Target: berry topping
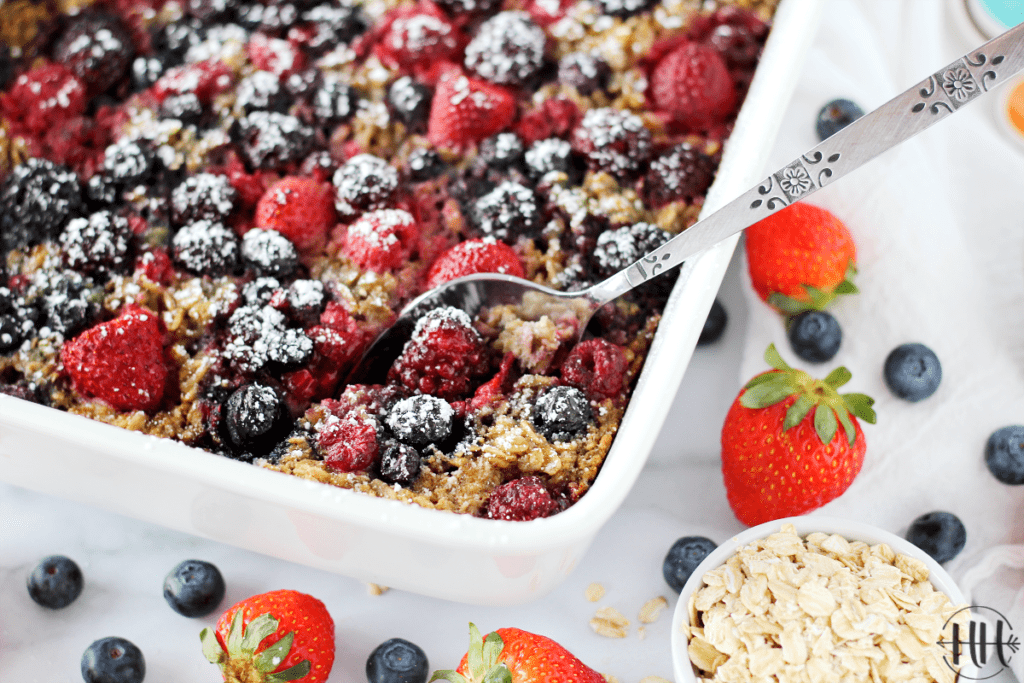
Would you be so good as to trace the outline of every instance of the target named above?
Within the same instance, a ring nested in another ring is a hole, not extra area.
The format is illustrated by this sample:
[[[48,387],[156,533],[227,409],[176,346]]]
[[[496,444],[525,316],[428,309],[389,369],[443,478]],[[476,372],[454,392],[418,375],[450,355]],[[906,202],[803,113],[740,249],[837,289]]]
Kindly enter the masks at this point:
[[[950,561],[962,551],[966,544],[966,530],[961,520],[954,514],[942,511],[936,511],[922,515],[914,520],[907,531],[906,539],[925,552],[940,564]]]
[[[985,445],[985,459],[987,467],[995,478],[1002,483],[1010,485],[1019,485],[1024,484],[1024,426],[1018,425],[1011,425],[997,430],[990,435]]]
[[[43,64],[19,76],[6,94],[0,97],[0,110],[11,123],[16,131],[22,129],[32,135],[40,136],[56,126],[65,126],[66,122],[84,112],[87,104],[86,86],[63,64]]]
[[[84,585],[83,575],[78,565],[68,557],[56,555],[43,558],[30,573],[27,580],[28,593],[32,600],[41,606],[53,609],[60,609],[66,607],[76,600],[81,593]]]
[[[274,388],[260,383],[255,383],[241,386],[231,395],[226,404],[225,424],[229,440],[236,449],[247,454],[247,459],[268,454],[279,441],[286,436],[290,428],[290,423],[283,399]]]
[[[368,683],[425,683],[429,676],[429,665],[426,653],[417,645],[401,638],[391,638],[375,648],[366,661],[366,674]]]
[[[425,131],[431,107],[432,91],[428,86],[415,82],[410,76],[404,76],[392,83],[387,92],[387,103],[392,114],[409,129],[421,132]]]
[[[589,95],[599,90],[604,90],[607,86],[611,73],[611,69],[607,62],[600,57],[586,52],[575,52],[562,57],[558,64],[558,79],[562,84],[573,87],[582,95]]]
[[[680,143],[652,161],[643,181],[643,196],[656,207],[680,200],[692,203],[696,199],[705,195],[713,180],[716,164],[712,158],[688,143]]]
[[[67,266],[85,274],[104,279],[114,273],[125,271],[131,261],[129,253],[131,242],[132,232],[127,219],[107,211],[99,211],[86,218],[75,218],[69,222],[60,237],[63,258]]]
[[[718,546],[707,537],[695,536],[688,536],[677,539],[670,548],[663,561],[662,573],[667,583],[676,593],[680,593],[698,565]]]
[[[184,561],[175,566],[165,578],[163,588],[164,598],[175,612],[190,618],[205,616],[216,610],[226,593],[226,587],[222,574],[216,566],[208,562],[194,559]]]
[[[536,430],[552,442],[567,442],[585,434],[594,417],[589,401],[584,393],[575,387],[556,386],[544,393],[535,403],[530,419]]]
[[[30,159],[14,168],[0,187],[0,247],[7,250],[26,247],[45,240],[55,239],[70,219],[83,213],[82,191],[77,176],[68,169],[42,159]]]
[[[332,470],[343,472],[354,472],[368,469],[377,458],[379,449],[377,434],[379,427],[376,418],[356,412],[351,412],[341,417],[329,415],[319,427],[317,443],[323,455],[324,463]]]
[[[454,411],[447,401],[433,396],[425,395],[418,395],[397,401],[389,410],[385,422],[392,432],[401,442],[420,447],[445,440],[451,434]]]
[[[450,69],[440,76],[432,102],[426,137],[436,146],[460,148],[473,144],[507,127],[515,119],[516,105],[513,96],[504,88],[481,80],[470,78],[455,69]]]
[[[525,162],[531,177],[536,180],[540,180],[547,174],[553,172],[563,172],[573,180],[582,175],[577,168],[570,143],[559,138],[548,138],[534,143],[525,154]]]
[[[722,122],[733,112],[737,100],[732,78],[724,61],[713,47],[691,42],[685,42],[661,59],[653,69],[650,77],[649,96],[658,109],[669,113],[677,123],[687,128],[697,130],[706,129]]]
[[[505,181],[476,201],[473,206],[471,217],[474,224],[485,235],[512,242],[520,235],[533,235],[542,228],[543,215],[536,194],[529,188],[512,181]]]
[[[86,395],[100,399],[121,411],[141,410],[150,411],[156,409],[162,401],[167,374],[163,351],[163,331],[156,314],[135,305],[126,306],[118,318],[91,328],[62,346],[61,360],[76,390]]]
[[[287,327],[287,320],[284,314],[270,306],[246,305],[234,310],[228,321],[228,333],[223,352],[224,356],[244,372],[258,372],[271,363],[290,368],[305,364],[313,356],[314,342],[300,330]]]
[[[487,502],[487,518],[509,521],[527,521],[548,516],[557,510],[557,504],[541,479],[535,476],[526,476],[505,483],[495,488]]]
[[[502,85],[521,85],[539,71],[543,63],[545,43],[545,32],[534,23],[527,13],[518,11],[506,11],[497,14],[481,24],[476,35],[465,48],[465,67],[485,80]]]
[[[81,661],[81,673],[85,683],[143,683],[146,669],[144,657],[141,650],[131,642],[121,637],[108,637],[93,642],[84,652]]]
[[[293,243],[278,231],[266,229],[254,229],[247,232],[242,239],[240,252],[243,264],[246,268],[254,271],[258,277],[268,276],[278,278],[285,278],[294,273],[298,266],[298,254]]]
[[[172,238],[173,258],[178,265],[198,275],[220,276],[234,271],[238,263],[238,241],[236,235],[222,224],[208,220],[198,220],[180,229]]]
[[[816,131],[820,140],[824,140],[830,137],[864,115],[864,111],[860,106],[848,99],[836,99],[828,103],[820,110],[816,122]]]
[[[633,225],[603,232],[598,236],[593,255],[599,273],[605,276],[609,276],[622,270],[669,240],[671,235],[657,226],[649,223],[638,223]]]
[[[431,266],[427,275],[426,288],[432,288],[450,280],[475,273],[501,273],[524,278],[524,271],[518,256],[512,248],[488,236],[488,238],[469,240],[456,245],[440,255]]]
[[[247,113],[260,110],[269,110],[280,111],[287,107],[287,100],[278,75],[265,71],[256,71],[251,75],[241,80],[236,89],[236,105]]]
[[[921,343],[907,343],[897,347],[890,352],[884,363],[883,376],[887,386],[899,398],[912,402],[916,402],[929,397],[937,390],[942,378],[942,370],[940,362],[935,352]]]
[[[189,177],[172,191],[170,206],[172,218],[176,224],[182,225],[199,220],[222,221],[230,216],[236,205],[238,194],[226,176],[208,173],[200,173]]]
[[[128,187],[133,187],[143,182],[148,178],[155,167],[156,159],[152,150],[146,143],[123,138],[117,142],[107,147],[104,153],[103,170],[110,179]]]
[[[800,358],[809,362],[819,363],[831,360],[839,350],[842,340],[842,330],[837,320],[826,311],[809,310],[800,313],[787,322],[787,335],[794,353]]]
[[[326,80],[314,91],[311,104],[314,117],[319,124],[330,127],[350,119],[357,109],[358,96],[355,90],[348,85],[336,80]]]
[[[418,451],[409,445],[395,441],[388,441],[381,452],[378,466],[380,478],[390,483],[402,485],[407,485],[412,483],[419,477],[421,464],[421,457]]]
[[[337,217],[332,189],[329,184],[320,182],[313,178],[287,176],[271,186],[260,199],[256,207],[255,222],[258,227],[276,231],[290,240],[301,254],[321,248],[325,242],[327,233],[335,224]]]
[[[574,347],[562,365],[561,374],[564,382],[584,390],[595,399],[613,398],[621,394],[625,384],[629,364],[623,349],[601,338],[582,341]]]
[[[400,383],[411,390],[439,397],[449,401],[461,399],[471,394],[476,384],[489,370],[489,356],[487,347],[466,313],[451,307],[442,307],[430,311],[418,320],[411,338],[389,371],[388,381]]]
[[[314,133],[311,128],[301,123],[296,117],[276,112],[257,111],[249,114],[238,121],[238,131],[240,142],[240,151],[245,161],[254,169],[277,170],[289,164],[301,161],[311,150],[314,140]]]
[[[697,343],[698,346],[713,344],[720,339],[726,327],[728,320],[728,316],[726,310],[719,300],[716,298],[713,303],[700,333]]]
[[[652,136],[640,117],[627,111],[605,107],[588,110],[572,135],[573,147],[584,156],[591,170],[605,172],[620,178],[637,172],[650,156]]]
[[[131,37],[119,19],[108,14],[81,14],[70,21],[54,46],[54,60],[70,69],[73,74],[84,81],[93,93],[103,92],[121,80],[126,74],[135,52]]]
[[[333,178],[333,182],[336,192],[335,206],[341,216],[350,218],[369,210],[386,208],[388,202],[398,185],[398,171],[381,158],[370,154],[359,154],[349,160],[337,170]]]
[[[380,273],[399,268],[416,247],[419,236],[419,228],[413,216],[402,209],[386,209],[368,212],[350,226],[346,234],[343,253],[361,267]]]

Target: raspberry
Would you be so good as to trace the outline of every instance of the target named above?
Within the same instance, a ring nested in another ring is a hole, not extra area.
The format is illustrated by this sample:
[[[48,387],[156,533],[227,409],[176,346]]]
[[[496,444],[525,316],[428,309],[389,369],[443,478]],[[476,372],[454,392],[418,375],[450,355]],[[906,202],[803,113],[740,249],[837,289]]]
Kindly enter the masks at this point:
[[[237,122],[241,154],[250,167],[257,169],[275,170],[299,161],[306,156],[313,147],[314,139],[313,129],[301,123],[296,117],[276,112],[258,111],[249,114]]]
[[[246,268],[250,269],[259,277],[266,276],[278,278],[287,277],[294,273],[298,266],[298,253],[293,243],[278,231],[258,228],[248,231],[243,237],[241,245],[241,253],[242,261]]]
[[[351,218],[364,211],[385,208],[388,202],[398,185],[398,171],[382,159],[370,154],[360,154],[350,159],[336,171],[333,181],[337,193],[335,207],[341,216]]]
[[[152,88],[153,94],[161,104],[168,96],[192,94],[204,105],[208,105],[216,95],[226,91],[233,83],[233,72],[229,66],[215,58],[209,60],[180,66],[168,69]]]
[[[568,442],[586,433],[588,426],[593,420],[593,413],[586,395],[576,387],[556,386],[547,391],[536,401],[530,416],[531,422],[536,430],[552,442]]]
[[[86,86],[63,64],[43,64],[18,77],[8,92],[0,97],[0,110],[11,124],[13,133],[24,131],[30,135],[37,136],[62,125],[71,118],[81,115],[86,109],[87,99]]]
[[[135,50],[131,36],[119,19],[111,15],[90,13],[80,15],[72,19],[55,43],[53,56],[55,61],[68,67],[73,74],[85,82],[92,93],[102,93],[123,79],[134,56]]]
[[[532,21],[527,13],[519,11],[506,11],[497,14],[481,24],[476,35],[465,48],[465,67],[485,80],[502,85],[521,85],[539,71],[543,62],[545,43],[545,32]]]
[[[127,218],[105,211],[92,213],[88,218],[76,218],[70,221],[61,235],[60,240],[64,262],[69,267],[83,273],[104,279],[115,273],[125,270],[129,262],[132,233]]]
[[[578,108],[571,100],[560,97],[546,99],[539,108],[523,116],[515,126],[515,131],[526,144],[532,144],[537,141],[552,137],[565,137],[573,130],[580,118],[580,112]]]
[[[453,279],[475,273],[501,273],[524,278],[523,267],[515,251],[507,245],[492,238],[485,238],[465,241],[456,245],[440,255],[431,266],[427,275],[426,288],[432,288]]]
[[[431,108],[426,137],[437,147],[462,147],[473,144],[507,127],[515,119],[516,105],[513,96],[505,89],[482,80],[472,79],[455,69],[449,69],[442,74],[438,81]]]
[[[506,181],[476,201],[472,207],[471,218],[476,227],[486,235],[511,242],[521,234],[530,236],[538,232],[542,226],[543,216],[537,196],[530,188],[511,181]]]
[[[593,254],[599,274],[609,276],[622,270],[646,254],[668,241],[670,235],[656,225],[644,223],[637,224],[603,232],[598,238]]]
[[[167,372],[163,352],[163,333],[157,315],[134,304],[123,309],[118,318],[91,328],[65,344],[61,350],[61,360],[77,392],[103,400],[119,411],[143,410],[152,411],[159,407],[163,396]]]
[[[174,274],[173,264],[166,250],[161,248],[155,248],[142,254],[136,259],[135,270],[140,271],[152,282],[167,286],[172,281]]]
[[[504,483],[494,489],[487,503],[487,518],[510,521],[527,521],[548,516],[557,510],[558,506],[541,479],[535,476],[527,476]]]
[[[396,209],[387,209],[368,212],[348,228],[342,252],[362,268],[381,273],[401,267],[416,247],[419,236],[419,228],[413,216],[404,210]]]
[[[374,52],[381,61],[389,67],[398,69],[425,68],[428,64],[441,60],[448,60],[456,55],[463,41],[462,35],[435,4],[426,0],[422,0],[414,6],[398,8],[392,11],[381,27],[381,40],[374,45]]]
[[[47,160],[32,158],[16,166],[0,187],[0,246],[4,251],[29,246],[45,240],[55,239],[70,219],[81,214],[84,210],[81,188],[77,176],[65,167],[58,166]]]
[[[377,437],[378,422],[373,417],[355,412],[351,412],[341,418],[330,414],[319,427],[317,438],[317,444],[322,452],[325,465],[332,470],[343,472],[363,471],[370,467],[377,458],[379,449]]]
[[[606,107],[588,110],[572,135],[573,147],[586,158],[588,166],[594,171],[602,171],[622,178],[638,171],[651,155],[652,135],[639,117],[629,112]]]
[[[335,224],[337,219],[331,185],[310,178],[287,176],[271,186],[256,205],[255,226],[268,230],[274,230],[288,238],[301,254],[322,248],[326,240],[327,233]]]
[[[561,375],[564,381],[587,392],[591,396],[598,399],[618,397],[624,388],[626,373],[628,369],[628,363],[623,349],[599,337],[579,343],[569,354],[561,367]]]
[[[660,207],[671,202],[680,200],[691,202],[704,196],[713,179],[717,164],[713,159],[689,143],[681,143],[661,155],[651,163],[643,181],[643,195],[648,202],[656,207]]]
[[[489,371],[489,354],[483,339],[472,326],[469,316],[463,311],[449,307],[442,307],[428,312],[417,323],[411,338],[389,371],[388,380],[403,385],[410,390],[432,395],[451,401],[466,397],[473,391],[475,382]]]
[[[736,95],[732,79],[722,58],[714,48],[691,42],[684,42],[659,60],[651,72],[649,94],[655,107],[670,114],[679,125],[692,129],[706,129],[722,122],[733,112],[736,102]]]
[[[263,33],[254,33],[247,44],[247,53],[252,64],[258,69],[272,73],[278,76],[290,74],[301,70],[306,64],[304,55],[296,47],[286,40],[270,37]]]
[[[238,240],[233,232],[221,224],[207,220],[200,220],[181,228],[172,239],[174,261],[184,268],[198,275],[209,275],[215,277],[232,273],[238,264]]]
[[[583,52],[575,52],[564,56],[558,63],[558,79],[560,83],[573,87],[582,95],[589,95],[599,90],[604,90],[607,86],[608,80],[611,75],[611,69],[607,62],[598,56]]]
[[[199,220],[224,221],[231,215],[235,208],[238,197],[238,193],[226,176],[209,173],[202,173],[189,177],[172,191],[170,204],[172,220],[180,225]]]

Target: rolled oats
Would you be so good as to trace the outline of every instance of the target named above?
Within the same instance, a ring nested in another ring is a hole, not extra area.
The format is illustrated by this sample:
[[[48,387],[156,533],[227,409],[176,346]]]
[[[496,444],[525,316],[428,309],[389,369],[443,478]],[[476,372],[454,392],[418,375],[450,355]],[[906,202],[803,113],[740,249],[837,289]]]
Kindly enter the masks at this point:
[[[585,592],[586,599],[590,602],[597,602],[605,595],[605,588],[600,584],[595,582],[588,585]]]
[[[637,619],[644,624],[650,624],[655,622],[660,617],[661,613],[668,605],[668,601],[661,595],[646,602],[641,608]]]
[[[589,622],[591,627],[598,635],[615,638],[626,638],[630,622],[621,612],[612,607],[605,607],[598,610],[593,618]]]

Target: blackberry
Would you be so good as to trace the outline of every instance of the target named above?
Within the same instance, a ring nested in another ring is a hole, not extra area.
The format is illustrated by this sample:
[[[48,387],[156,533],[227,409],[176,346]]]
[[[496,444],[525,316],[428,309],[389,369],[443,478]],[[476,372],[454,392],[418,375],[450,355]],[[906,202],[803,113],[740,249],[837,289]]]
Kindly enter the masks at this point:
[[[184,18],[166,24],[163,29],[157,32],[153,39],[153,46],[156,53],[164,63],[165,68],[178,65],[184,62],[185,57],[189,50],[201,44],[204,38],[204,29],[201,23],[193,19]]]
[[[368,683],[426,683],[430,669],[426,653],[417,645],[400,638],[391,638],[375,648],[366,661],[366,674]]]
[[[472,207],[471,218],[476,227],[486,235],[507,241],[513,241],[520,235],[534,236],[543,226],[543,216],[537,196],[530,188],[507,180],[488,193],[476,200]]]
[[[551,172],[560,172],[565,173],[573,184],[577,183],[582,177],[583,168],[577,163],[572,151],[570,143],[559,138],[548,138],[534,143],[525,154],[526,167],[532,179],[539,180]]]
[[[250,229],[243,237],[240,250],[243,265],[247,268],[253,270],[258,277],[268,276],[278,278],[286,278],[295,272],[298,266],[298,253],[293,243],[276,230]]]
[[[306,47],[313,55],[318,56],[348,42],[365,31],[367,27],[366,21],[358,7],[346,1],[334,4],[327,3],[316,6],[303,13],[302,19],[310,25],[313,35]]]
[[[454,411],[448,402],[443,399],[427,395],[417,395],[397,402],[389,409],[385,422],[392,432],[401,442],[420,447],[432,443],[444,441],[451,434]]]
[[[12,57],[10,47],[5,44],[0,46],[0,89],[6,89],[10,83],[15,71],[15,63]]]
[[[290,429],[290,423],[284,401],[274,388],[260,383],[243,385],[231,395],[226,404],[225,425],[229,441],[239,453],[245,453],[245,459],[263,456],[270,452],[278,442],[286,436]]]
[[[739,23],[722,23],[715,27],[706,42],[712,46],[721,54],[729,68],[734,69],[750,68],[755,66],[763,46],[763,35],[751,30],[747,25]]]
[[[315,150],[303,160],[299,170],[301,176],[308,177],[312,177],[325,180],[331,176],[337,167],[329,152],[325,150]]]
[[[78,598],[84,586],[84,579],[80,568],[74,561],[67,557],[59,555],[44,557],[29,574],[27,582],[28,592],[33,601],[42,606],[52,609],[60,609],[68,606]]]
[[[920,343],[909,343],[898,346],[887,357],[884,364],[883,375],[885,382],[895,396],[911,402],[916,402],[929,397],[937,390],[942,378],[942,369],[938,358],[932,350]]]
[[[283,34],[299,20],[300,12],[294,3],[276,2],[272,4],[263,4],[259,2],[247,2],[240,5],[237,20],[240,25],[250,31],[258,31],[267,35],[278,36]]]
[[[126,75],[135,53],[131,35],[119,19],[111,15],[100,13],[84,13],[71,19],[55,43],[53,53],[54,61],[64,65],[76,76],[84,81],[93,93],[103,92],[122,80]]]
[[[199,220],[222,221],[228,218],[235,208],[238,194],[226,176],[207,173],[200,173],[187,179],[172,190],[170,203],[171,217],[175,223],[181,225]]]
[[[242,297],[245,303],[261,306],[269,303],[275,292],[281,289],[281,283],[275,277],[259,277],[243,286]]]
[[[317,324],[321,313],[326,305],[327,299],[323,283],[319,280],[299,279],[292,282],[289,286],[286,295],[291,317],[305,327],[309,327]]]
[[[989,470],[996,479],[1002,483],[1010,485],[1019,485],[1024,484],[1024,426],[1018,425],[1011,425],[997,430],[989,436],[984,451],[986,464]]]
[[[23,340],[21,325],[18,319],[15,315],[7,313],[0,313],[0,354],[7,354],[13,351],[19,347]]]
[[[368,154],[359,154],[350,159],[336,171],[333,177],[333,183],[336,189],[336,208],[341,215],[350,218],[366,211],[385,208],[388,201],[398,186],[398,172],[381,158]]]
[[[235,310],[228,321],[228,333],[223,352],[225,357],[244,372],[258,372],[271,363],[283,367],[297,367],[309,361],[313,354],[313,341],[300,330],[287,327],[287,321],[283,313],[268,306],[246,305]]]
[[[620,178],[636,173],[649,158],[652,150],[652,136],[640,117],[627,111],[606,107],[588,110],[573,133],[573,147],[586,158],[590,170],[605,172]]]
[[[295,99],[307,100],[312,97],[317,88],[319,88],[322,82],[322,72],[316,68],[308,68],[287,75],[284,81],[284,90],[290,98]]]
[[[410,76],[403,76],[392,83],[387,92],[387,104],[393,116],[407,127],[410,131],[421,132],[425,130],[431,107],[433,92],[431,88],[415,81]]]
[[[211,563],[199,560],[185,560],[174,567],[165,578],[163,589],[164,598],[175,612],[187,617],[195,617],[206,616],[216,610],[226,593],[226,586],[222,575],[218,568]]]
[[[598,5],[604,15],[624,18],[632,16],[648,10],[656,4],[656,0],[598,0]]]
[[[34,316],[36,312],[26,305],[24,299],[5,287],[0,287],[0,354],[6,354],[16,349],[28,336],[35,326]]]
[[[705,195],[713,180],[716,164],[712,158],[689,143],[681,143],[668,150],[652,161],[643,181],[643,195],[647,201],[657,207],[676,201],[692,202]]]
[[[585,434],[589,425],[593,420],[593,413],[589,402],[585,394],[575,387],[563,386],[556,386],[544,393],[535,403],[529,419],[536,430],[550,441],[567,442]]]
[[[183,227],[172,237],[173,258],[178,265],[198,275],[207,275],[215,277],[232,273],[238,264],[238,240],[233,232],[220,223],[207,220],[198,220]]]
[[[686,536],[675,541],[664,558],[662,570],[665,580],[676,593],[680,593],[694,571],[707,556],[718,547],[716,543],[706,537],[696,536]]]
[[[497,14],[480,25],[476,35],[465,48],[465,67],[484,79],[500,85],[521,85],[540,70],[544,59],[545,38],[544,31],[534,23],[527,13],[519,11],[505,11]]]
[[[816,131],[819,139],[823,141],[846,127],[865,114],[863,110],[857,103],[847,99],[841,98],[828,102],[819,112],[816,122]]]
[[[107,637],[92,643],[84,652],[81,661],[81,673],[85,683],[143,683],[146,669],[144,657],[140,649],[130,641],[119,637]]]
[[[157,82],[169,66],[168,63],[157,56],[139,56],[134,59],[131,66],[131,79],[133,91],[141,91],[147,89]]]
[[[128,187],[133,187],[146,181],[155,169],[156,163],[156,158],[152,149],[148,144],[126,138],[122,139],[107,147],[104,153],[103,168],[105,175],[114,181]]]
[[[107,209],[117,204],[121,194],[121,185],[104,174],[100,173],[89,178],[83,191],[86,208],[93,211]]]
[[[700,333],[697,343],[698,346],[702,346],[712,344],[720,339],[724,331],[728,321],[728,316],[726,310],[717,297],[713,303]]]
[[[358,97],[354,89],[348,85],[336,80],[326,80],[315,91],[312,98],[312,108],[315,119],[320,125],[331,127],[349,119],[356,112]]]
[[[107,211],[99,211],[86,218],[75,218],[69,222],[60,238],[64,263],[70,268],[102,280],[113,274],[126,271],[131,261],[130,254],[132,231],[126,218]]]
[[[412,151],[409,155],[407,161],[407,172],[410,179],[417,182],[428,180],[437,176],[444,170],[445,165],[439,154],[435,150],[431,149],[420,148]]]
[[[159,110],[160,117],[166,119],[175,119],[186,125],[192,125],[199,126],[203,119],[205,112],[202,102],[195,93],[181,93],[167,96],[160,105]]]
[[[940,564],[950,561],[962,551],[966,544],[966,530],[964,525],[958,517],[952,513],[941,511],[937,511],[922,515],[914,520],[907,531],[906,539],[925,552]]]
[[[267,71],[257,71],[240,81],[236,89],[236,105],[245,113],[261,110],[284,111],[288,104],[288,98],[281,86],[278,76]]]
[[[421,464],[421,457],[419,452],[412,446],[396,441],[387,441],[381,451],[378,465],[380,478],[390,483],[404,485],[412,484],[419,477]]]
[[[825,311],[810,310],[799,313],[788,322],[787,336],[793,350],[798,357],[809,362],[820,363],[830,361],[839,350],[842,340],[842,330],[836,318]]]
[[[607,86],[612,70],[606,61],[599,57],[585,52],[575,52],[565,56],[558,62],[558,79],[560,83],[575,88],[581,95],[589,95],[599,90],[604,90]]]
[[[91,280],[74,271],[63,270],[59,271],[40,271],[36,273],[30,286],[26,300],[31,302],[38,312],[38,319],[35,324],[40,330],[44,327],[69,339],[87,327],[96,316],[99,310],[98,301],[101,297],[102,293]]]
[[[184,0],[184,8],[187,15],[196,19],[206,26],[220,21],[229,21],[234,18],[239,4],[239,0]]]
[[[606,277],[622,270],[646,254],[668,241],[671,235],[655,225],[641,222],[633,225],[603,232],[598,237],[593,256],[598,272]]]
[[[524,149],[522,140],[514,133],[506,132],[487,138],[481,142],[478,150],[477,161],[490,169],[500,172],[506,171],[513,167],[520,166],[524,158]]]
[[[274,112],[257,111],[249,114],[238,122],[238,132],[242,157],[254,169],[275,170],[293,162],[298,162],[310,152],[314,143],[314,131],[293,116]]]
[[[77,175],[65,166],[58,166],[47,160],[32,158],[15,167],[0,187],[0,248],[4,251],[31,246],[43,241],[55,239],[70,219],[82,214],[85,209],[82,198],[82,191]]]
[[[445,10],[450,15],[456,17],[462,15],[483,15],[491,13],[501,5],[500,0],[438,0],[437,4]]]

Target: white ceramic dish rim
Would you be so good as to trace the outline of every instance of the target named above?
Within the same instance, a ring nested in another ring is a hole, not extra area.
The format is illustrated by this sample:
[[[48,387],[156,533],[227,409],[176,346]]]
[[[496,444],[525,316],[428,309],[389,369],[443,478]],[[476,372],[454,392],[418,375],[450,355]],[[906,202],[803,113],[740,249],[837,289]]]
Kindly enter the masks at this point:
[[[595,483],[578,503],[554,517],[524,523],[502,522],[446,513],[319,484],[223,458],[165,439],[149,436],[0,395],[0,443],[3,425],[14,425],[42,435],[57,432],[72,435],[71,440],[157,472],[174,473],[215,488],[277,503],[305,512],[447,547],[501,551],[510,554],[545,551],[594,535],[623,501],[646,461],[693,350],[702,322],[710,307],[739,237],[733,237],[685,263],[617,436]],[[811,43],[821,9],[821,0],[783,0],[776,13],[773,31],[764,50],[762,64],[782,64],[788,68],[759,69],[751,85],[746,103],[773,103],[759,108],[744,105],[724,154],[722,172],[707,196],[704,213],[712,212],[760,179],[769,150],[767,142],[774,138],[799,71],[800,59]],[[105,501],[91,500],[86,491],[78,499],[103,507]],[[44,481],[36,489],[47,492]]]
[[[929,569],[929,580],[935,589],[946,594],[954,605],[966,605],[967,601],[953,579],[936,561],[915,545],[891,532],[863,522],[824,515],[810,514],[776,520],[749,528],[720,544],[695,570],[681,591],[672,617],[671,648],[676,683],[697,683],[687,651],[687,642],[680,629],[681,625],[689,621],[688,604],[691,596],[701,584],[704,573],[722,565],[741,547],[779,531],[784,524],[792,524],[801,537],[813,532],[836,533],[851,541],[860,540],[871,544],[886,543],[896,552],[922,561]]]

